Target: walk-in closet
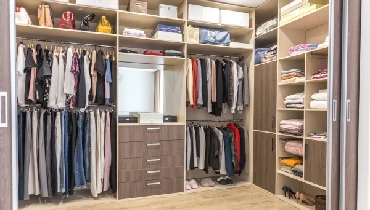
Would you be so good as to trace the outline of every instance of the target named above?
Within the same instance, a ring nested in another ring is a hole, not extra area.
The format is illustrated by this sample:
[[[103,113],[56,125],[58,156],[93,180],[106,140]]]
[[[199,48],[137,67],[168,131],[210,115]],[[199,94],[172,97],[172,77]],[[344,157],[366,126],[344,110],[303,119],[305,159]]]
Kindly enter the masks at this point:
[[[20,208],[39,207],[82,201],[91,202],[98,200],[110,201],[180,193],[195,193],[207,190],[225,189],[229,187],[255,185],[286,203],[301,209],[324,209],[326,190],[326,144],[327,140],[329,19],[329,0],[253,0],[248,1],[168,0],[15,0],[16,33],[17,111],[18,204]]]

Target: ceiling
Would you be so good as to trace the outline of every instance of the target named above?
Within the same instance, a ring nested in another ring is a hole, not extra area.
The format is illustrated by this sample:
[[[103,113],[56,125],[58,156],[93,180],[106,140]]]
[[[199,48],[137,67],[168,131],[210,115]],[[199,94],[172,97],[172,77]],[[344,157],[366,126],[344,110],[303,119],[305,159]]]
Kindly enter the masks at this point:
[[[266,1],[268,0],[212,0],[214,1],[226,3],[237,5],[245,6],[250,7],[256,7],[260,5]],[[278,0],[274,0],[272,1],[276,1]]]

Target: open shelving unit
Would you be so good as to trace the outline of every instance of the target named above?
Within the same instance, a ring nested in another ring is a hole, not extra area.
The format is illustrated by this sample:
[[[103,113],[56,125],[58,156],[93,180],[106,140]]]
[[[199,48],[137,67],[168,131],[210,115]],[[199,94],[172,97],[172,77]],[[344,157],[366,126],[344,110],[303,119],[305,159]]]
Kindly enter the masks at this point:
[[[272,117],[275,136],[272,140],[272,151],[271,148],[271,137],[267,144],[263,145],[263,138],[258,139],[254,138],[254,143],[259,142],[255,149],[267,147],[275,155],[274,163],[269,163],[267,157],[265,164],[268,166],[261,170],[265,173],[275,173],[276,177],[276,181],[270,184],[275,188],[261,186],[275,194],[280,199],[295,206],[300,209],[315,209],[306,205],[300,205],[296,200],[285,198],[282,189],[283,186],[288,186],[294,191],[302,192],[312,196],[317,195],[325,195],[326,187],[326,139],[320,139],[309,137],[309,133],[316,132],[326,131],[327,127],[327,109],[314,109],[310,107],[311,96],[320,90],[327,89],[327,83],[328,79],[312,79],[311,76],[315,71],[327,68],[328,47],[319,48],[294,55],[289,55],[289,48],[301,44],[319,44],[323,43],[328,35],[329,11],[329,5],[325,5],[302,16],[280,25],[280,8],[291,2],[290,0],[270,0],[256,9],[256,23],[260,24],[272,18],[271,16],[267,18],[266,14],[274,14],[278,16],[279,24],[278,28],[256,37],[255,38],[256,47],[268,47],[275,43],[278,45],[276,66],[272,66],[271,62],[255,65],[255,84],[262,83],[262,85],[255,88],[254,92],[255,98],[254,121],[261,116],[263,117],[263,112],[269,112],[271,108],[275,107],[275,114],[271,114],[268,119]],[[279,139],[281,138],[302,140],[303,144],[303,177],[299,177],[289,173],[280,170],[280,163],[279,158],[286,157],[294,157],[294,155],[287,153],[284,148],[284,144]],[[279,122],[286,119],[303,119],[304,125],[302,136],[297,136],[286,134],[279,133]],[[295,68],[305,70],[305,77],[303,81],[289,82],[285,82],[281,81],[281,71]],[[287,95],[304,92],[304,109],[286,108],[284,100]],[[261,102],[255,102],[261,100],[255,95],[260,95],[267,98],[266,91],[257,91],[262,88],[268,89],[268,91],[276,91],[276,97],[270,96],[270,99],[263,103],[275,103],[274,105],[266,106]],[[264,73],[258,73],[258,71],[273,71],[276,75],[276,88],[270,88],[267,84],[275,82],[270,79],[267,79]],[[253,129],[256,138],[264,134],[258,134],[267,129],[262,127],[255,121]],[[254,178],[259,175],[255,173],[253,181],[258,186],[259,179]],[[267,168],[273,166],[277,168],[273,171]],[[261,115],[256,107],[261,106]],[[258,167],[263,167],[254,165],[254,171]],[[269,152],[261,150],[259,152]]]

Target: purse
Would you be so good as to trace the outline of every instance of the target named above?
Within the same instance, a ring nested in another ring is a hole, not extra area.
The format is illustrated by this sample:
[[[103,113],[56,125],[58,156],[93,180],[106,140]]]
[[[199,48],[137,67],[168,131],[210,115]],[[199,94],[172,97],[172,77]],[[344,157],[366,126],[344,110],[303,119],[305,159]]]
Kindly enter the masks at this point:
[[[75,29],[75,19],[73,13],[71,11],[67,11],[63,13],[62,16],[59,26],[59,28],[70,29]]]
[[[15,20],[16,24],[32,25],[32,23],[28,14],[26,10],[24,9],[26,8],[20,7],[16,7],[15,16]]]
[[[40,26],[53,27],[54,23],[53,21],[52,14],[51,10],[50,5],[42,4],[43,5],[39,5],[38,12],[38,16],[39,24]]]
[[[105,17],[107,16],[102,16],[97,27],[96,31],[98,32],[107,33],[111,33],[109,34],[113,33],[113,31],[112,27],[109,22],[107,18]]]
[[[83,31],[89,31],[91,30],[90,23],[95,17],[96,16],[94,13],[85,17],[84,18],[80,25],[80,28],[79,29]]]

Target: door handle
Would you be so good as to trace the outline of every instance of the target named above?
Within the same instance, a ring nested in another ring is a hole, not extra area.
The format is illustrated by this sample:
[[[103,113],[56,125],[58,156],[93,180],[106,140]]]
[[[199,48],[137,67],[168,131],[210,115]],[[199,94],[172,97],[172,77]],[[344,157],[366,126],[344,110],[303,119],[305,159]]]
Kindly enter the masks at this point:
[[[333,122],[335,122],[337,121],[337,100],[333,100],[333,120],[332,118]]]
[[[308,160],[308,144],[305,144],[305,159]]]
[[[160,159],[149,159],[151,160],[147,160],[147,162],[156,162],[162,160]]]
[[[147,183],[147,186],[156,185],[160,185],[162,183],[158,182],[154,182],[152,183]]]
[[[271,142],[272,148],[271,146],[271,151],[274,151],[274,138],[271,138]]]
[[[8,127],[8,115],[7,92],[0,92],[0,128],[4,128]],[[2,107],[3,101],[3,97],[4,99],[4,113],[3,110],[3,105]],[[2,114],[3,112],[5,116],[2,116]],[[4,122],[3,120],[4,118]]]
[[[350,100],[347,100],[347,122],[350,122],[351,119],[350,114],[350,110],[351,112],[350,107]]]
[[[153,128],[147,128],[147,130],[160,130],[160,127],[155,127]]]
[[[158,146],[162,145],[159,143],[155,143],[151,144],[147,144],[148,147]]]
[[[158,171],[147,171],[147,175],[148,174],[160,173],[160,170],[156,170]]]

